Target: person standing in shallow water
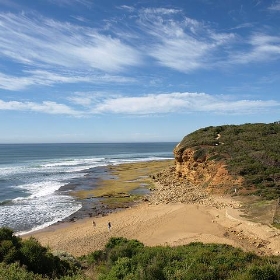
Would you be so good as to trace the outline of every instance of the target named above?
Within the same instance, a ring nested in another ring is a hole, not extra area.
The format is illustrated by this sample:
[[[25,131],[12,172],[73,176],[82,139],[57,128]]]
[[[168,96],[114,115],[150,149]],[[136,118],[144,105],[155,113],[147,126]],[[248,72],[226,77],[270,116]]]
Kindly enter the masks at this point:
[[[109,221],[108,223],[108,231],[110,232],[111,227],[111,223]]]

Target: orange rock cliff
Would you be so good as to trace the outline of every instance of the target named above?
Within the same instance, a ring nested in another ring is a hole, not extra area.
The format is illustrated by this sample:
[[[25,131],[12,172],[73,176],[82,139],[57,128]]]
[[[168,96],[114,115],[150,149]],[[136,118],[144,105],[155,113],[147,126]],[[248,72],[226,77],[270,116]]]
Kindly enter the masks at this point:
[[[231,176],[228,171],[226,165],[224,161],[219,161],[211,160],[207,154],[204,155],[197,158],[195,156],[195,150],[189,148],[183,149],[179,144],[174,148],[175,166],[175,171],[178,179],[187,180],[191,183],[196,186],[202,187],[206,190],[212,193],[233,193],[236,188],[240,187],[242,183],[242,177]]]

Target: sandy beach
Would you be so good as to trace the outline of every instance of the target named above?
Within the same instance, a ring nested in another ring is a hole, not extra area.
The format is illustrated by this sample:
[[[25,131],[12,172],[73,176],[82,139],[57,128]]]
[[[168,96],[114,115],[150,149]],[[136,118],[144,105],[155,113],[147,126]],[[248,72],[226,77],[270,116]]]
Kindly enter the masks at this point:
[[[173,246],[187,244],[191,242],[216,243],[228,244],[242,249],[248,251],[252,251],[262,255],[280,255],[280,231],[269,226],[251,222],[245,219],[240,217],[241,213],[238,208],[238,202],[224,197],[219,197],[218,200],[228,206],[220,208],[210,206],[181,203],[161,204],[155,205],[145,202],[133,207],[102,217],[82,219],[71,223],[63,223],[59,225],[55,225],[41,231],[30,234],[45,246],[49,246],[54,251],[60,251],[67,252],[75,256],[80,256],[99,249],[103,249],[106,243],[110,237],[125,237],[129,239],[136,239],[148,246],[166,245]],[[109,232],[108,228],[108,221],[112,226]]]
[[[70,222],[66,221],[56,224],[42,230],[23,236],[23,238],[35,237],[42,245],[47,246],[53,251],[67,252],[75,256],[81,256],[97,250],[103,249],[110,237],[125,237],[129,239],[136,239],[148,246],[155,246],[159,245],[170,246],[184,245],[193,242],[214,243],[227,244],[262,255],[280,255],[280,230],[266,223],[257,222],[247,219],[242,211],[242,201],[245,197],[218,195],[213,195],[205,192],[203,188],[192,185],[185,181],[178,183],[172,173],[172,161],[165,162],[156,162],[129,164],[124,164],[110,167],[111,177],[99,182],[101,188],[94,192],[101,194],[113,193],[117,191],[121,193],[127,189],[145,185],[153,186],[153,191],[140,202],[134,205],[129,204],[122,210],[110,213],[104,213],[97,216],[74,219]],[[153,181],[151,174],[158,174],[158,172],[163,175],[157,182]],[[90,190],[82,193],[84,198],[91,197],[94,193]],[[112,226],[109,232],[108,227],[109,221]],[[250,199],[248,204],[253,205]],[[112,200],[107,201],[112,205]]]

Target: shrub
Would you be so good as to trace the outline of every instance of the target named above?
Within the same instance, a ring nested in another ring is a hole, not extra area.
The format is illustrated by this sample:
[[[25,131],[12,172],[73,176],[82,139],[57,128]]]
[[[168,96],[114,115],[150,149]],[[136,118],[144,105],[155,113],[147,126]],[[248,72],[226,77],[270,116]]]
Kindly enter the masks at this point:
[[[127,257],[131,258],[134,254],[137,254],[138,250],[144,247],[144,245],[140,242],[136,240],[129,240],[125,238],[120,237],[118,238],[111,238],[107,244],[106,246],[106,250],[108,259],[114,263],[114,262],[118,260],[118,258],[125,257]]]
[[[13,262],[18,261],[20,256],[18,250],[18,249],[20,245],[20,238],[19,238],[15,236],[14,235],[12,230],[6,227],[2,227],[4,228],[0,228],[0,262],[12,263]]]
[[[29,239],[24,241],[23,240],[22,245],[20,251],[22,256],[21,260],[23,264],[25,264],[28,268],[30,270],[36,273],[45,274],[49,274],[52,270],[53,266],[51,263],[51,256],[47,253],[47,249],[46,248],[41,246],[36,239],[32,238]]]
[[[126,257],[120,257],[122,258],[118,258],[118,259],[112,268],[107,274],[100,277],[99,279],[102,280],[122,279],[134,279],[131,274],[131,268],[130,259]]]
[[[97,263],[99,263],[106,260],[106,256],[105,252],[101,250],[96,250],[98,251],[95,251],[91,253],[86,256],[81,257],[81,260],[85,260],[86,261],[90,264]]]
[[[248,272],[250,279],[255,280],[275,280],[279,279],[276,274],[275,268],[273,266],[269,265],[264,265],[262,266],[254,266],[251,268],[250,268]]]
[[[76,260],[72,260],[68,259],[63,260],[58,257],[53,255],[46,247],[41,246],[39,242],[34,238],[30,238],[23,241],[21,238],[14,236],[13,231],[8,228],[4,227],[0,229],[0,262],[3,262],[7,264],[17,263],[25,267],[28,271],[39,274],[46,275],[52,277],[56,277],[68,274],[72,274],[77,270],[79,265],[77,264]],[[7,268],[11,268],[8,265]]]
[[[201,149],[196,150],[193,156],[193,159],[196,161],[204,162],[206,160],[206,156],[207,154],[206,150],[201,148]]]
[[[99,270],[100,274],[100,279],[104,280],[123,279],[131,279],[135,280],[150,279],[173,280],[182,279],[186,280],[199,279],[211,279],[215,280],[224,279],[238,280],[263,279],[280,279],[280,275],[279,266],[277,269],[277,260],[279,263],[279,258],[273,259],[273,257],[269,263],[268,259],[259,257],[252,253],[244,253],[240,249],[234,248],[228,245],[212,244],[192,243],[188,245],[176,247],[148,247],[138,246],[134,247],[135,251],[130,256],[123,256],[123,250],[116,250],[126,244],[130,242],[125,239],[113,239],[107,244],[105,252],[108,258],[101,264],[103,271]],[[110,257],[113,250],[114,252],[114,263]]]
[[[3,262],[7,263],[7,264],[15,262],[17,260],[19,260],[19,254],[16,248],[11,240],[2,240],[0,244],[0,260]]]
[[[9,265],[2,263],[0,263],[0,279],[7,280],[40,280],[47,279],[40,275],[28,271],[22,267],[21,267],[19,263],[14,263]]]

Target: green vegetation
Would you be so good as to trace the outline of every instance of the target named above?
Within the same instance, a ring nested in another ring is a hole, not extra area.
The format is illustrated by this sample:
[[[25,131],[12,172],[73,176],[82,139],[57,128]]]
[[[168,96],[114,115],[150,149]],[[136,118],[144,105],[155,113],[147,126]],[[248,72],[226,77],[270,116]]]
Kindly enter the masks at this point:
[[[192,243],[188,245],[175,247],[146,247],[141,243],[136,240],[128,240],[124,238],[112,238],[108,243],[104,251],[99,251],[84,257],[91,266],[95,268],[96,274],[100,280],[124,279],[131,279],[135,280],[146,279],[154,280],[177,279],[232,279],[280,279],[280,259],[275,257],[259,257],[251,253],[245,253],[240,250],[227,245],[204,244],[200,243]]]
[[[161,280],[198,279],[217,280],[221,279],[238,280],[280,280],[280,257],[260,257],[252,253],[247,253],[227,245],[192,243],[188,245],[175,247],[146,247],[137,240],[130,240],[120,237],[110,239],[104,250],[96,251],[77,259],[71,257],[65,258],[55,256],[46,248],[42,246],[33,238],[24,241],[20,238],[13,235],[12,231],[7,228],[0,228],[0,255],[1,259],[0,266],[0,279],[11,280],[47,280],[51,279],[74,280],[85,280],[89,279],[110,280],[122,279],[131,280]]]
[[[46,248],[40,245],[36,239],[31,238],[24,240],[14,235],[11,229],[4,227],[0,229],[0,279],[46,279],[60,278],[67,275],[70,276],[77,273],[80,267],[79,263],[71,259],[67,260],[63,260],[57,256],[55,256]]]
[[[255,124],[233,125],[228,125],[213,127],[202,128],[184,137],[179,146],[179,156],[182,156],[185,149],[192,148],[196,151],[194,155],[196,161],[202,161],[203,159],[219,161],[224,160],[231,175],[236,176],[242,176],[244,179],[243,187],[246,193],[256,194],[267,199],[274,199],[280,197],[280,126],[279,122],[267,124],[259,123]]]

